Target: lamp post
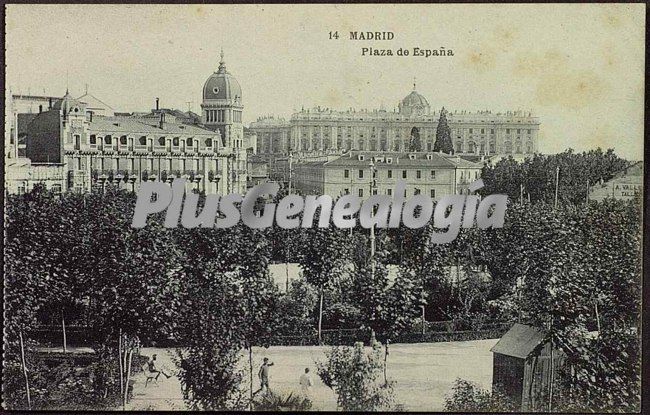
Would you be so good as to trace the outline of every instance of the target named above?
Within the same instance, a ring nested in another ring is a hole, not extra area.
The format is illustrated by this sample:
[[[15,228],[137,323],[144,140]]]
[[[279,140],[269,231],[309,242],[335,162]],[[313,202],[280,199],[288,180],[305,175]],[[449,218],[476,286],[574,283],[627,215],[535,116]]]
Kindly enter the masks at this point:
[[[289,169],[288,176],[289,174],[288,181],[288,194],[291,194],[292,178],[292,169],[293,153],[291,152],[290,151],[288,160],[289,164]]]
[[[374,222],[370,228],[370,254],[371,276],[371,280],[374,285],[375,269],[375,241]],[[370,169],[370,196],[372,196],[374,191],[376,187],[376,172],[375,165],[373,160],[371,160],[369,165]],[[375,333],[374,329],[371,329],[371,346],[373,345],[375,337]],[[373,310],[374,315],[375,310]]]
[[[369,165],[370,169],[370,195],[371,197],[376,189],[376,170],[375,165],[373,160],[371,160]],[[375,240],[374,223],[370,229],[370,242],[371,254],[370,256],[372,261],[374,259],[375,251]],[[374,276],[374,260],[372,266],[373,278]]]

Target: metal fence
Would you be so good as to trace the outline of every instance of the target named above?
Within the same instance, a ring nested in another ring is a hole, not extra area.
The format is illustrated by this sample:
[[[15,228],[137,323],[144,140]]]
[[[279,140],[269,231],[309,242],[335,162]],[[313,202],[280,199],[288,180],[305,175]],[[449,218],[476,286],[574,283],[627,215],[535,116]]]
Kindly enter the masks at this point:
[[[391,338],[391,343],[420,343],[477,340],[496,338],[501,337],[511,326],[511,322],[487,322],[477,329],[467,330],[456,330],[452,321],[439,321],[437,322],[427,322],[424,332],[413,330]],[[264,343],[271,345],[293,346],[326,345],[351,345],[360,341],[368,344],[371,337],[370,329],[355,328],[357,329],[322,329],[321,342],[319,342],[317,331],[294,335],[276,335],[265,339]],[[29,337],[42,344],[60,345],[62,341],[62,332],[60,326],[41,326],[29,331]],[[100,339],[95,338],[91,329],[83,326],[66,327],[66,335],[68,344],[78,346],[91,346]],[[173,347],[180,345],[172,339],[160,339],[149,341],[142,339],[145,344],[160,347]],[[378,341],[385,341],[381,336],[377,336]]]

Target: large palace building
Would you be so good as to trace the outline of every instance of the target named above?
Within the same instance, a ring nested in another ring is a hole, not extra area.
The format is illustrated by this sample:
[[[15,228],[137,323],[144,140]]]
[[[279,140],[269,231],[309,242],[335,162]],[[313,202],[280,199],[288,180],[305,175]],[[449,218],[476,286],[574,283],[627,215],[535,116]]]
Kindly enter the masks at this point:
[[[93,188],[111,185],[133,190],[143,181],[160,180],[171,182],[174,178],[185,177],[192,188],[209,193],[245,193],[247,183],[246,162],[249,137],[245,137],[242,121],[243,104],[241,86],[227,70],[222,54],[218,70],[209,76],[203,85],[202,115],[159,108],[156,99],[156,108],[146,113],[118,113],[109,108],[101,108],[100,101],[88,95],[75,99],[67,92],[63,98],[53,99],[46,97],[37,102],[32,99],[14,99],[13,112],[16,127],[7,141],[15,145],[25,142],[25,156],[35,165],[56,165],[65,171],[63,190],[87,191]],[[32,182],[13,186],[22,191],[29,190],[37,180],[33,177]],[[38,113],[23,113],[27,109],[38,108]]]
[[[422,145],[422,151],[433,151],[440,112],[432,111],[426,98],[417,92],[415,88],[398,105],[398,109],[393,111],[384,110],[340,111],[319,107],[294,113],[289,121],[270,117],[260,118],[249,127],[257,134],[257,153],[269,159],[290,153],[339,153],[351,150],[404,152],[409,150],[408,144],[413,133],[419,135]],[[539,119],[528,113],[518,111],[494,114],[490,111],[473,112],[446,112],[455,153],[461,155],[483,156],[502,155],[524,155],[538,152]]]

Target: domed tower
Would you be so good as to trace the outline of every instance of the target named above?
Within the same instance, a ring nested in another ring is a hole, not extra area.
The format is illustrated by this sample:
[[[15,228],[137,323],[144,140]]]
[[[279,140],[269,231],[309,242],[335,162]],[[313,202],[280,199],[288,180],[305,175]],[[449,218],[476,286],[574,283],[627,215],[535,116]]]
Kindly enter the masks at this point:
[[[428,115],[430,112],[430,107],[428,102],[425,97],[420,94],[416,91],[416,86],[414,82],[413,87],[413,91],[402,100],[399,105],[399,113],[408,116],[414,115],[418,116],[423,115]]]
[[[204,125],[213,130],[219,130],[221,135],[223,146],[234,147],[241,147],[243,139],[243,135],[242,112],[243,108],[241,87],[237,80],[227,71],[222,49],[220,63],[217,71],[212,74],[206,81],[203,88],[203,98],[201,106],[202,110],[202,121]]]
[[[85,103],[73,98],[70,94],[68,90],[66,90],[66,93],[62,99],[54,104],[52,108],[60,111],[64,121],[66,121],[69,119],[81,119],[85,118],[86,114],[86,107]]]

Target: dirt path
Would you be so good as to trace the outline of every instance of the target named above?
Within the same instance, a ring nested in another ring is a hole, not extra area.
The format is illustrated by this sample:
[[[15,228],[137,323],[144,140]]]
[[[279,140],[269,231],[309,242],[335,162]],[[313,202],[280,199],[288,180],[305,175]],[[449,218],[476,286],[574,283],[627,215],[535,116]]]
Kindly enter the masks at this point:
[[[492,355],[489,350],[498,340],[494,340],[416,344],[399,344],[391,345],[387,371],[389,379],[396,381],[395,390],[396,401],[409,411],[444,411],[444,398],[449,392],[456,378],[462,378],[476,383],[482,388],[490,390],[492,378]],[[324,348],[309,346],[298,347],[288,346],[275,346],[268,349],[260,348],[253,348],[254,388],[260,388],[256,373],[265,356],[275,365],[270,368],[270,390],[283,393],[295,392],[299,390],[299,378],[306,367],[310,368],[314,385],[311,392],[314,410],[337,411],[336,394],[322,383],[316,372],[315,361],[325,359]],[[159,377],[158,383],[144,387],[146,378],[143,372],[135,376],[134,395],[127,408],[135,410],[182,410],[187,409],[182,398],[180,382],[176,376],[167,379],[163,376]],[[142,353],[148,356],[156,353],[160,368],[168,368],[171,373],[177,373],[171,358],[172,349],[143,348]],[[248,355],[243,353],[241,364],[247,371]],[[243,385],[246,389],[250,383],[247,375]]]

